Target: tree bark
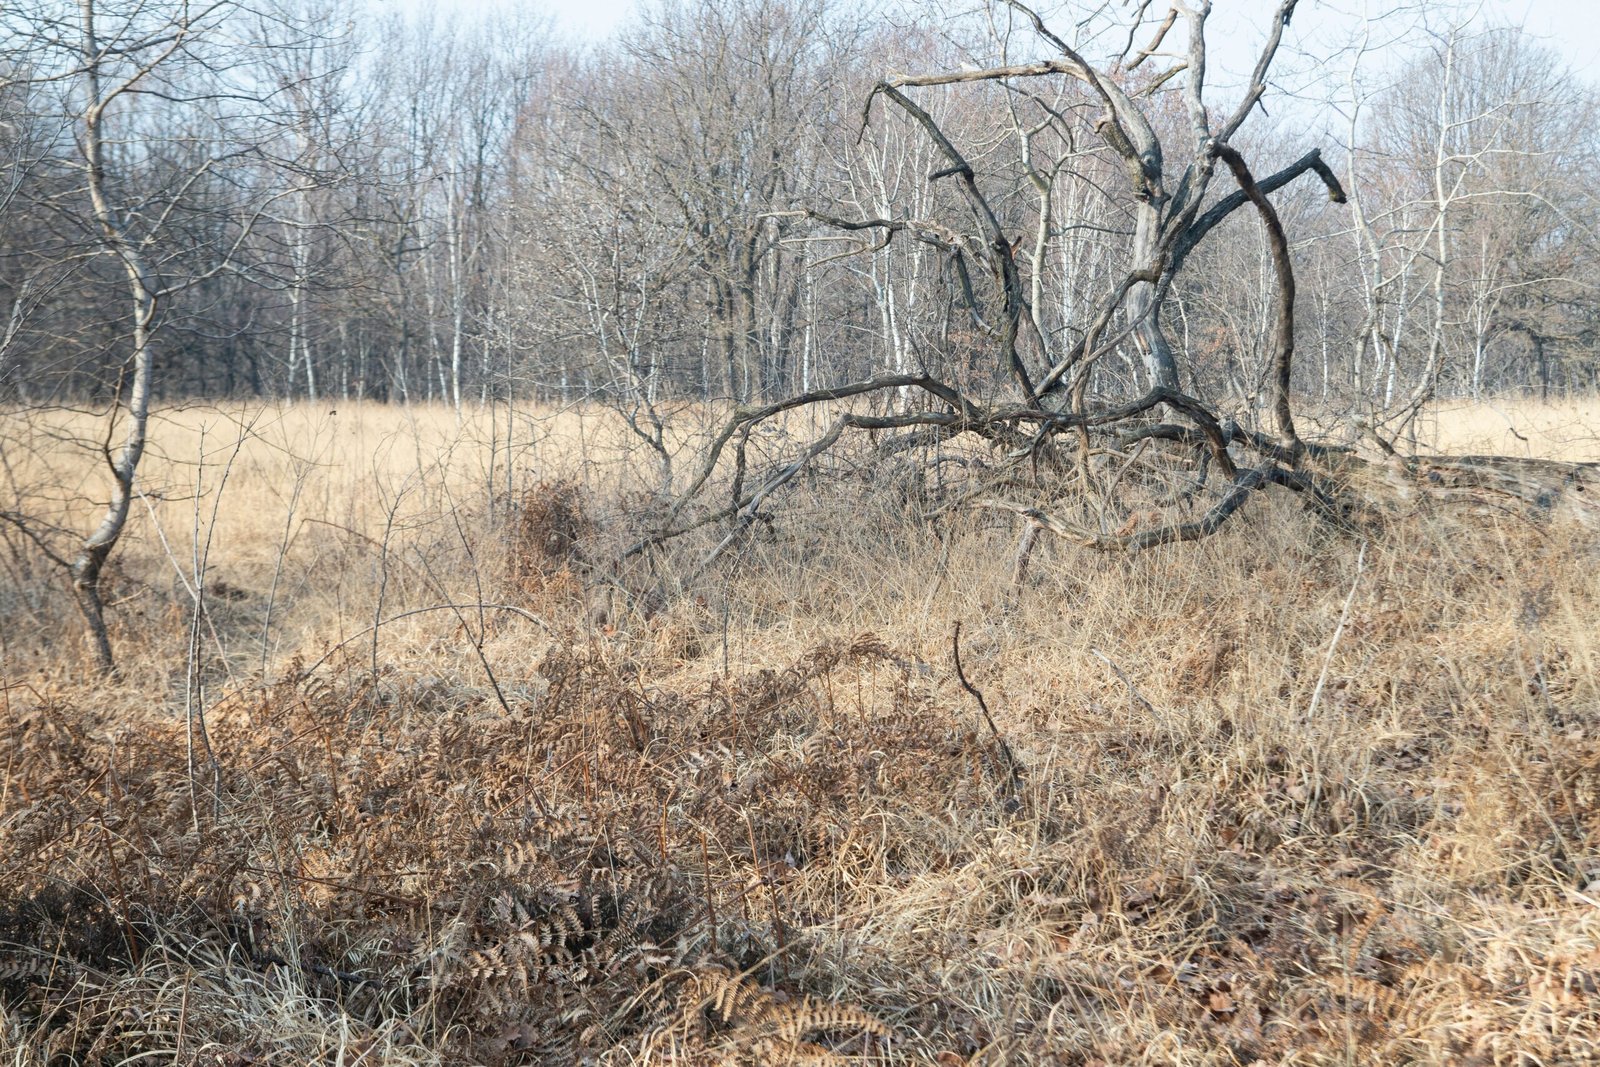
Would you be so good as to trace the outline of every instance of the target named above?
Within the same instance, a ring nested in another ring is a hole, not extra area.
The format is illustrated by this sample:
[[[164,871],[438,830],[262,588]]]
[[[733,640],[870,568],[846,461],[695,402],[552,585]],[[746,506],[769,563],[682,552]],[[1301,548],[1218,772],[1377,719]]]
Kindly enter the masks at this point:
[[[108,200],[105,161],[104,112],[114,95],[102,92],[100,64],[104,57],[96,31],[94,0],[81,0],[80,10],[87,103],[81,123],[89,198],[104,250],[120,260],[128,284],[132,350],[128,359],[133,369],[117,399],[127,405],[128,427],[120,450],[113,459],[109,438],[103,448],[113,481],[110,500],[98,526],[83,543],[70,568],[75,597],[89,629],[97,667],[104,676],[114,673],[115,663],[104,615],[104,601],[100,585],[104,565],[125,531],[137,470],[145,448],[152,381],[151,327],[156,314],[158,286],[154,283],[140,250],[123,229]]]
[[[1156,284],[1146,281],[1134,282],[1127,298],[1129,315],[1138,325],[1136,330],[1150,386],[1180,391],[1180,377],[1176,359],[1161,324]],[[1134,271],[1151,271],[1156,267],[1161,234],[1160,208],[1151,202],[1143,202],[1138,205],[1135,236]]]

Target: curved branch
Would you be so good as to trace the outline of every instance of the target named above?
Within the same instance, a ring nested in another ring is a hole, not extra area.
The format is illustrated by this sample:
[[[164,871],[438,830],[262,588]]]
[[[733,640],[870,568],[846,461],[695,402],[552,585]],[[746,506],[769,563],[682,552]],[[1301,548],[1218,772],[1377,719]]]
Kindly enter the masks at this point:
[[[1256,207],[1267,233],[1271,257],[1278,284],[1278,300],[1274,342],[1274,376],[1272,386],[1272,402],[1281,442],[1292,454],[1299,454],[1300,443],[1294,424],[1289,394],[1294,346],[1294,306],[1296,287],[1286,234],[1276,210],[1254,179],[1241,155],[1229,145],[1219,143],[1212,146],[1213,154],[1224,161],[1233,173],[1243,192]]]
[[[1249,202],[1249,198],[1242,190],[1224,197],[1194,220],[1175,243],[1172,257],[1171,272],[1176,273],[1181,267],[1187,256],[1209,233],[1213,228],[1240,207]],[[1346,202],[1346,195],[1337,177],[1321,156],[1320,150],[1313,149],[1290,165],[1258,181],[1259,190],[1267,194],[1275,192],[1309,170],[1317,174],[1327,188],[1331,202],[1342,204]]]
[[[1175,524],[1121,537],[1101,540],[1095,547],[1118,547],[1134,552],[1157,546],[1196,540],[1213,534],[1244,504],[1250,493],[1276,480],[1275,473],[1281,473],[1282,469],[1270,463],[1246,471],[1234,479],[1227,493],[1197,521]]]
[[[1018,351],[1017,340],[1026,304],[1012,246],[992,208],[976,184],[973,168],[928,112],[888,81],[882,81],[874,87],[868,100],[881,93],[896,103],[926,131],[950,162],[951,166],[930,176],[930,180],[943,176],[959,177],[961,191],[986,240],[991,263],[1001,287],[1005,311],[999,338],[1006,362],[1030,402],[1035,396],[1035,387]]]
[[[954,410],[879,417],[847,415],[848,427],[871,429],[892,429],[920,425],[971,430],[985,436],[995,436],[991,417],[951,386],[924,375],[888,375],[840,386],[813,390],[761,406],[738,408],[712,441],[696,478],[672,505],[661,528],[621,553],[624,559],[703,526],[738,514],[762,489],[741,496],[731,505],[681,528],[676,525],[681,514],[711,478],[732,438],[783,412],[794,408],[896,389],[917,388],[933,396]]]

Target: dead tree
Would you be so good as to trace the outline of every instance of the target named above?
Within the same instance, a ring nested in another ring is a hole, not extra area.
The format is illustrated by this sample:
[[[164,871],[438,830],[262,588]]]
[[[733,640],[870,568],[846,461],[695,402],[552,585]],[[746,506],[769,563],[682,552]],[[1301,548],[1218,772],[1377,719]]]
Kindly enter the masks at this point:
[[[954,182],[966,215],[962,224],[912,218],[849,218],[814,210],[810,217],[837,231],[872,233],[876,242],[921,241],[937,250],[974,325],[988,341],[997,371],[1008,379],[1010,400],[986,401],[930,374],[892,375],[809,392],[762,406],[740,406],[712,441],[697,476],[670,509],[664,525],[630,549],[634,554],[708,524],[733,523],[705,563],[723,553],[773,493],[852,430],[891,435],[877,446],[888,451],[973,434],[1003,451],[1002,476],[971,487],[957,503],[1014,511],[1041,529],[1095,548],[1133,550],[1209,536],[1239,510],[1254,491],[1275,485],[1298,492],[1318,515],[1336,524],[1349,521],[1338,487],[1343,463],[1359,461],[1350,448],[1304,441],[1296,428],[1292,399],[1295,282],[1287,235],[1269,196],[1305,174],[1317,177],[1334,203],[1345,203],[1344,189],[1316,148],[1259,180],[1232,140],[1258,105],[1297,0],[1279,0],[1245,91],[1229,111],[1205,101],[1207,2],[1175,2],[1147,45],[1135,54],[1133,32],[1119,60],[1097,68],[1019,0],[995,0],[998,9],[1019,15],[1048,57],[973,69],[892,76],[874,84],[863,107],[863,127],[880,104],[900,109],[936,147],[944,164],[927,176],[929,183]],[[1071,115],[1042,101],[1043,122],[1078,123],[1077,133],[1093,135],[1120,175],[1119,203],[1133,220],[1125,264],[1084,320],[1061,332],[1071,344],[1046,338],[1033,313],[1019,236],[1009,233],[979,171],[956,140],[915,98],[919,88],[986,82],[1012,94],[1033,94],[1029,86],[1077,84]],[[1271,432],[1226,420],[1215,407],[1181,390],[1180,366],[1162,326],[1161,308],[1184,261],[1226,218],[1250,204],[1265,230],[1276,286],[1269,392]],[[1158,519],[1097,528],[1006,497],[1005,467],[1048,464],[1091,488],[1090,459],[1110,453],[1125,472],[1154,441],[1194,456],[1196,479]],[[828,431],[764,480],[746,483],[743,443],[758,424],[794,409],[816,404],[839,409]],[[1144,358],[1150,388],[1141,396],[1090,396],[1096,368],[1107,354],[1130,342]],[[924,407],[878,415],[860,410],[861,399],[892,390],[922,395]],[[1153,103],[1159,93],[1177,94],[1188,125],[1162,139]],[[700,499],[731,450],[735,473],[726,503],[707,507]],[[1155,56],[1168,56],[1171,67],[1136,85],[1129,71]],[[1180,20],[1187,30],[1187,46],[1174,54],[1161,48]],[[1233,189],[1212,191],[1217,164],[1225,166]]]

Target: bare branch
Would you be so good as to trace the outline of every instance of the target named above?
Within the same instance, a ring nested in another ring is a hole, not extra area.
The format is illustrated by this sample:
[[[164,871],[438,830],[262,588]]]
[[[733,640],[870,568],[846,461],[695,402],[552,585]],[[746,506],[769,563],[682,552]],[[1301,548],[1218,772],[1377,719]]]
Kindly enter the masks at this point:
[[[1249,198],[1242,190],[1220,198],[1216,204],[1195,219],[1184,231],[1173,247],[1171,272],[1175,274],[1182,265],[1187,256],[1209,233],[1213,228],[1240,207],[1249,202]],[[1330,202],[1342,204],[1346,202],[1346,195],[1338,178],[1322,158],[1320,150],[1313,149],[1290,165],[1257,182],[1258,187],[1265,195],[1275,192],[1308,171],[1315,173],[1327,186]]]
[[[1294,426],[1289,393],[1294,347],[1294,308],[1296,285],[1286,236],[1280,219],[1270,201],[1255,181],[1241,155],[1227,144],[1215,144],[1211,150],[1228,165],[1245,194],[1257,208],[1267,232],[1270,252],[1278,284],[1273,363],[1272,403],[1282,445],[1292,453],[1299,452],[1300,442]]]
[[[1175,23],[1178,14],[1177,7],[1172,7],[1158,28],[1149,44],[1137,54],[1133,61],[1127,65],[1126,70],[1132,71],[1141,65],[1145,60],[1158,52],[1167,34]],[[1141,16],[1151,0],[1144,0],[1139,12]]]

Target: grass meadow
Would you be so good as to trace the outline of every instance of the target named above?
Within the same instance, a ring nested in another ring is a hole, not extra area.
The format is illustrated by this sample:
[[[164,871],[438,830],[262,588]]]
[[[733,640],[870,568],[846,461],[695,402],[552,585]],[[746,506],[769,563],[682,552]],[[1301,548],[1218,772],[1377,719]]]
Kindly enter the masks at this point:
[[[108,583],[118,676],[96,680],[63,576],[40,555],[95,522],[106,422],[92,413],[4,412],[3,510],[29,517],[0,547],[0,1064],[786,1064],[1556,1065],[1600,1062],[1600,532],[1473,495],[1387,501],[1358,536],[1328,528],[1278,490],[1262,494],[1213,538],[1124,557],[1043,539],[1022,582],[1014,582],[1015,514],[937,504],[945,465],[872,465],[847,448],[783,491],[736,549],[705,565],[723,531],[712,527],[612,565],[664,513],[662,461],[607,412],[325,405],[168,408],[154,418],[140,497]],[[1506,402],[1439,406],[1418,423],[1424,450],[1600,461],[1600,402]],[[669,424],[673,485],[688,483],[712,413],[685,407]],[[752,464],[778,464],[813,427],[798,422],[751,441]]]

